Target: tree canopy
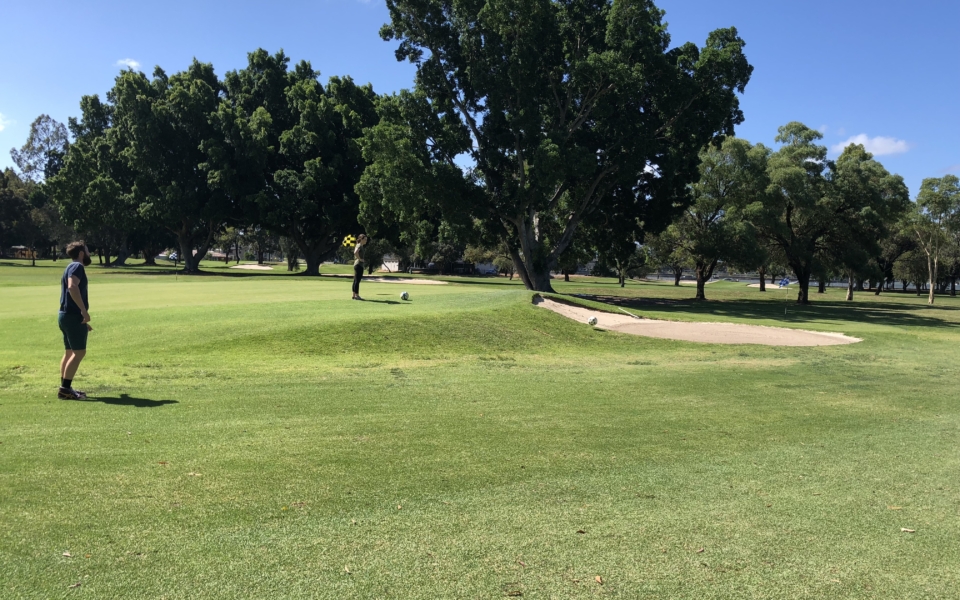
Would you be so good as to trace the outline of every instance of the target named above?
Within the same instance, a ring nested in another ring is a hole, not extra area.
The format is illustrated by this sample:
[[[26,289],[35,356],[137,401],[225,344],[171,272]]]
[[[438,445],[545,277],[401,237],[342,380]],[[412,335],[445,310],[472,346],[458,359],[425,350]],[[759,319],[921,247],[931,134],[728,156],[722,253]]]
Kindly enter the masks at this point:
[[[765,194],[747,207],[746,216],[757,229],[761,238],[780,249],[799,282],[798,303],[809,303],[809,278],[839,245],[845,244],[847,257],[863,247],[874,248],[879,241],[880,234],[877,228],[887,221],[896,219],[897,214],[905,208],[910,197],[901,177],[890,174],[860,145],[848,146],[836,162],[827,160],[827,148],[816,143],[823,135],[798,122],[792,122],[780,128],[776,141],[783,146],[769,157],[767,174],[770,182]]]
[[[371,228],[380,220],[397,221],[413,229],[431,208],[438,208],[447,221],[471,220],[488,235],[508,244],[519,274],[529,289],[550,290],[549,275],[585,217],[600,206],[627,205],[635,222],[651,227],[665,226],[687,184],[695,178],[699,151],[705,144],[729,134],[743,118],[737,98],[753,72],[743,53],[744,42],[733,28],[713,31],[702,49],[691,43],[672,48],[661,11],[649,0],[494,0],[452,3],[444,0],[387,0],[392,21],[380,31],[385,40],[398,40],[397,58],[417,64],[415,89],[388,98],[381,104],[381,123],[368,132],[363,152],[371,164],[361,181],[362,219]]]

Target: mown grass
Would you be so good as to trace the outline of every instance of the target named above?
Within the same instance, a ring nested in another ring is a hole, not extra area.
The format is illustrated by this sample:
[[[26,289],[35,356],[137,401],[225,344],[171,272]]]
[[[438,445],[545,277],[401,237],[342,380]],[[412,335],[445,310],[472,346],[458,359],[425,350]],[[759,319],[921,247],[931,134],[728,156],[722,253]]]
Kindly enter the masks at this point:
[[[61,340],[54,318],[61,265],[0,268],[0,598],[497,598],[952,598],[958,588],[960,381],[960,303],[944,297],[935,308],[912,296],[859,294],[852,306],[834,289],[807,308],[785,305],[782,291],[763,293],[730,283],[711,284],[707,303],[691,303],[692,289],[581,278],[556,286],[563,293],[619,298],[629,310],[660,318],[743,322],[843,332],[865,340],[855,345],[805,349],[707,345],[631,337],[590,328],[532,306],[530,293],[503,279],[456,279],[452,285],[407,287],[413,301],[402,303],[397,285],[364,284],[365,303],[350,302],[348,279],[277,273],[175,277],[146,269],[90,269],[94,333],[76,384],[94,397],[86,403],[54,399]]]

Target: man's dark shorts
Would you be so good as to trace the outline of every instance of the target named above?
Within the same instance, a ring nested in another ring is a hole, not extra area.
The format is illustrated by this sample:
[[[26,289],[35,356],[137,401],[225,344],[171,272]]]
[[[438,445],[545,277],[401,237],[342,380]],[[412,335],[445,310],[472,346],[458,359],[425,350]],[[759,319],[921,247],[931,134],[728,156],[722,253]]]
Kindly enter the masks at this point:
[[[66,313],[61,312],[58,316],[59,326],[63,334],[65,349],[76,351],[86,350],[87,343],[88,331],[86,324],[82,323],[82,316],[78,314]]]

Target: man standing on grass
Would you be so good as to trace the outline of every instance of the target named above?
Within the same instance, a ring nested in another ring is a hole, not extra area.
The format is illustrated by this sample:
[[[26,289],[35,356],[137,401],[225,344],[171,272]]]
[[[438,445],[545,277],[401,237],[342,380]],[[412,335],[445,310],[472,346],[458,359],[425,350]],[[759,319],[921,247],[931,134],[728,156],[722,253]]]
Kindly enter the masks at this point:
[[[61,364],[61,382],[57,398],[79,400],[86,399],[86,393],[72,389],[72,381],[85,354],[88,334],[91,331],[87,287],[89,283],[84,268],[92,263],[88,248],[82,240],[68,245],[66,251],[72,262],[66,267],[61,280],[61,295],[58,322],[63,335],[65,351]]]

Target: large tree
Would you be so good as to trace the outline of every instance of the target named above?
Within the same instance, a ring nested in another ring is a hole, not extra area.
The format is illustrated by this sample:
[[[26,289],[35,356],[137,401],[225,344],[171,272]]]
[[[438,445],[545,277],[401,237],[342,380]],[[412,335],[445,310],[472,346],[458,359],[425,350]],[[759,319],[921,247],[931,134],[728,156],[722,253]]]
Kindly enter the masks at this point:
[[[443,0],[387,0],[391,22],[380,31],[384,40],[398,40],[397,58],[417,64],[415,89],[383,101],[380,124],[369,131],[364,150],[371,163],[360,184],[362,218],[371,229],[381,220],[398,221],[415,228],[424,205],[441,207],[445,221],[473,220],[488,234],[505,242],[528,289],[551,290],[550,275],[586,215],[601,205],[631,203],[634,221],[662,228],[686,185],[695,178],[699,149],[722,135],[730,135],[743,118],[737,98],[753,72],[742,51],[744,44],[734,28],[713,31],[702,49],[689,42],[672,48],[661,11],[649,0],[481,0],[466,2]]]
[[[77,230],[91,246],[95,246],[106,255],[108,266],[114,250],[122,263],[127,253],[125,241],[139,219],[133,194],[134,174],[121,156],[123,147],[118,146],[116,136],[111,134],[113,104],[102,102],[97,95],[83,97],[80,102],[81,118],[70,118],[69,125],[75,140],[66,156],[61,170],[46,183],[63,219]]]
[[[763,240],[779,248],[798,281],[798,304],[809,303],[809,284],[812,273],[825,270],[825,262],[836,256],[839,243],[846,245],[840,260],[847,260],[865,247],[874,249],[881,236],[881,226],[886,219],[895,219],[896,207],[902,205],[906,189],[900,177],[891,175],[860,146],[849,146],[836,163],[827,159],[827,148],[816,143],[823,135],[798,122],[792,122],[780,128],[776,141],[783,146],[768,158],[769,187],[762,199],[750,205],[745,212]]]
[[[871,259],[882,253],[881,244],[910,206],[909,192],[901,177],[890,173],[861,145],[849,145],[832,165],[830,192],[837,207],[836,220],[827,235],[829,242],[823,256],[823,261],[846,273],[848,278],[847,300],[853,300],[854,280],[862,281],[866,277],[882,279],[877,263]]]
[[[766,170],[769,150],[762,145],[753,146],[744,140],[729,137],[720,147],[709,146],[701,152],[700,179],[690,186],[691,203],[670,227],[679,243],[680,251],[695,272],[697,280],[696,300],[705,300],[705,285],[711,278],[718,263],[723,260],[739,264],[750,261],[746,258],[759,255],[752,226],[741,218],[742,209],[763,196],[768,185]]]
[[[30,206],[27,200],[26,190],[17,174],[11,169],[5,169],[0,175],[0,256],[5,248],[20,244],[23,238],[22,231],[24,221],[29,219]]]
[[[238,199],[243,207],[243,221],[265,227],[294,241],[306,260],[306,275],[318,275],[321,261],[335,253],[344,234],[356,233],[359,202],[355,188],[365,165],[359,142],[364,129],[376,124],[375,94],[370,86],[358,86],[349,78],[332,77],[325,87],[318,82],[319,73],[303,60],[289,71],[289,59],[282,51],[272,56],[261,49],[249,54],[247,68],[227,74],[224,80],[225,95],[213,120],[222,135],[222,142],[209,145],[211,181],[215,187]]]
[[[928,303],[932,305],[935,301],[935,294],[941,258],[950,241],[949,233],[951,228],[960,217],[960,178],[954,175],[947,175],[941,178],[929,178],[923,180],[916,202],[915,217],[911,225],[914,232],[920,249],[927,257],[929,290]]]
[[[111,93],[113,103],[113,131],[127,166],[135,172],[134,200],[140,214],[175,235],[186,272],[196,272],[202,259],[234,210],[233,198],[207,180],[211,170],[208,153],[220,143],[220,131],[213,125],[212,117],[219,105],[222,86],[211,65],[194,61],[185,71],[169,76],[157,66],[151,79],[130,69],[119,76]]]
[[[40,182],[53,176],[59,171],[69,147],[69,135],[66,127],[52,118],[44,113],[31,122],[30,133],[26,142],[20,149],[12,149],[9,153],[20,171],[22,177],[34,182]]]

